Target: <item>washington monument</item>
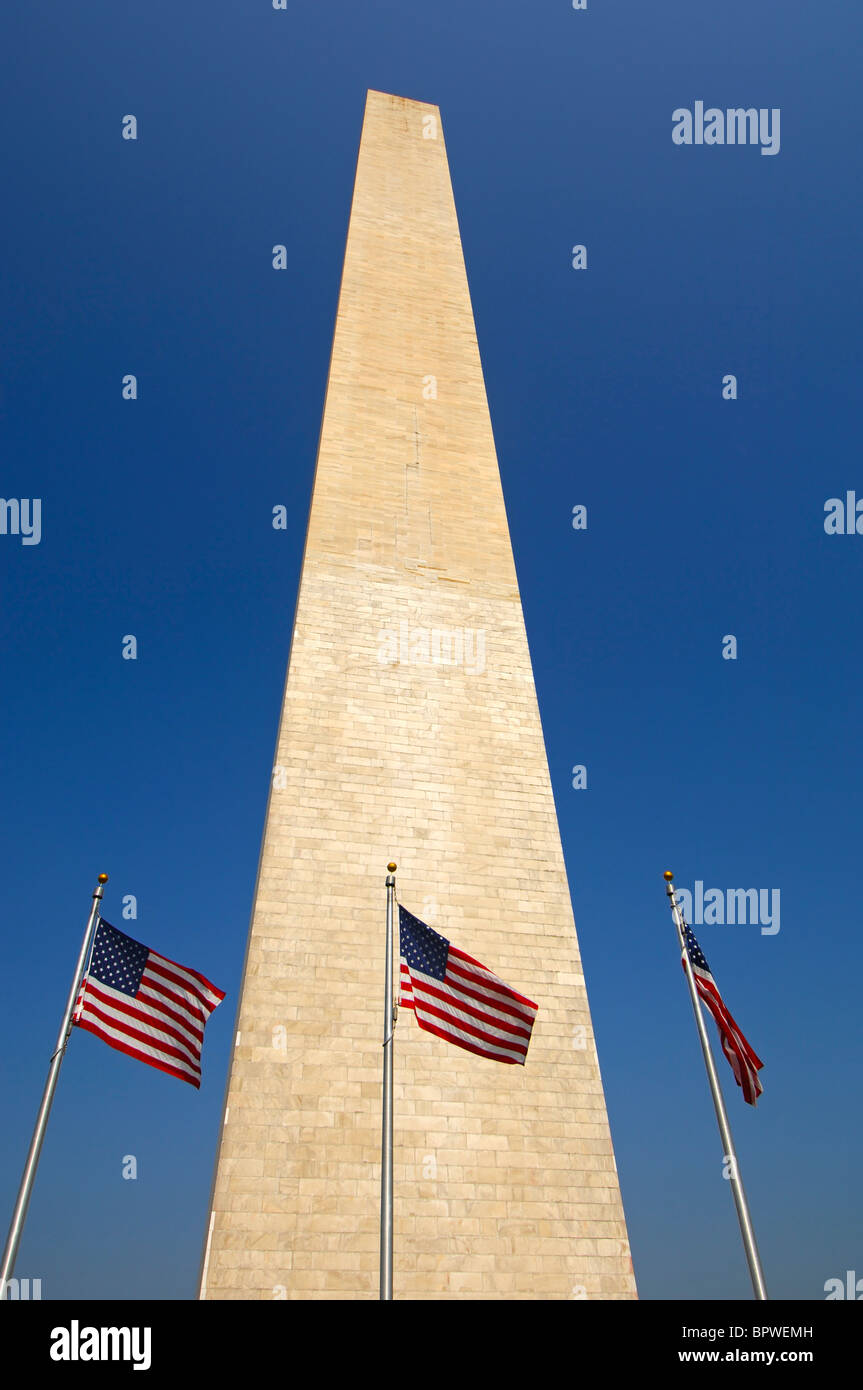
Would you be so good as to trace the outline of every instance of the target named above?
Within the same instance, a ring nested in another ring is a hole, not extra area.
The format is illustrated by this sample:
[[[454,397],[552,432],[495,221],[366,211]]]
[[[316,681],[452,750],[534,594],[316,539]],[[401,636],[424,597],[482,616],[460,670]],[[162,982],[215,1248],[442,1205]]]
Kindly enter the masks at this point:
[[[631,1299],[636,1295],[620,1191],[579,953],[438,107],[371,90],[367,95],[307,534],[201,1273],[202,1299],[371,1299],[377,1298],[381,1137],[381,1033],[386,865],[398,862],[397,895],[406,908],[539,1006],[525,1065],[501,1065],[419,1030],[410,1011],[399,1012],[394,1045],[394,1295],[396,1299]]]

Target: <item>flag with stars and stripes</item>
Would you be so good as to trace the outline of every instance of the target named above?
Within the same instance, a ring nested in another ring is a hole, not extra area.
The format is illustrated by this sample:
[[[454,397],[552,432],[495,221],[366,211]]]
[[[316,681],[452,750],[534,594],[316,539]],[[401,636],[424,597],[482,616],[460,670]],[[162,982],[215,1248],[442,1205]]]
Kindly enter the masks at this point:
[[[89,966],[83,978],[72,1022],[99,1037],[110,1046],[200,1088],[200,1062],[205,1022],[224,997],[205,977],[162,956],[99,919]]]
[[[763,1089],[757,1074],[763,1065],[742,1033],[723,1001],[702,951],[691,929],[684,923],[685,943],[699,996],[707,1006],[715,1020],[719,1031],[722,1049],[732,1068],[737,1084],[741,1087],[745,1102],[755,1105]],[[685,971],[685,962],[682,956],[682,963]]]
[[[462,952],[399,905],[401,1005],[413,1010],[420,1027],[471,1052],[507,1064],[524,1064],[538,1005],[513,990],[475,959]]]

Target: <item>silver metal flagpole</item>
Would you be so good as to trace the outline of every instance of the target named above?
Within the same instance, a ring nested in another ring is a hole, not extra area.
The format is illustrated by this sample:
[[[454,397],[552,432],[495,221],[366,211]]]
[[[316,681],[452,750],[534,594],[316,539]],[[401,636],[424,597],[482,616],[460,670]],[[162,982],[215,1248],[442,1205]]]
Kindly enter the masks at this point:
[[[684,921],[673,890],[673,873],[665,870],[666,890],[678,935],[691,998],[725,1156],[731,1163],[730,1180],[747,1260],[756,1300],[767,1300],[768,1296],[752,1223],[741,1177],[735,1148],[710,1045],[692,968],[685,942]]]
[[[108,874],[99,874],[97,887],[93,894],[93,901],[57,1041],[51,1060],[47,1079],[19,1190],[3,1256],[2,1270],[0,1270],[0,1299],[5,1297],[7,1282],[12,1276],[47,1125],[66,1045],[72,1028],[72,1015],[98,920],[104,885],[108,880]]]
[[[393,927],[396,863],[389,862],[387,879],[385,993],[383,1043],[383,1080],[380,1237],[380,1300],[392,1300],[393,1296],[393,1038],[396,1015],[393,993]]]

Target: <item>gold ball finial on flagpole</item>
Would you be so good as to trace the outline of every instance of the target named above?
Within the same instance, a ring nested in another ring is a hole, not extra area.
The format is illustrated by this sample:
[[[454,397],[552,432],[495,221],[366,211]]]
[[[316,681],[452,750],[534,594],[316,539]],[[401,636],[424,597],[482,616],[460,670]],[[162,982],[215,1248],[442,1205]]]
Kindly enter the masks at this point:
[[[663,876],[667,882],[671,882],[673,879],[673,875],[672,871],[666,870]]]
[[[107,883],[109,879],[108,875],[103,873],[98,876],[98,882],[101,884]]]
[[[389,862],[387,866],[387,870],[391,873],[395,872],[397,868],[397,864],[394,862]]]

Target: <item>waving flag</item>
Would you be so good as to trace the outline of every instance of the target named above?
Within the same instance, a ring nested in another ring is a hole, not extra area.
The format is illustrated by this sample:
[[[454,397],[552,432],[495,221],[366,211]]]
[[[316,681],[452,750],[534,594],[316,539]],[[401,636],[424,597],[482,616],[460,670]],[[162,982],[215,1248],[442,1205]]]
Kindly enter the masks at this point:
[[[412,1009],[421,1028],[478,1055],[509,1064],[524,1064],[538,1005],[514,991],[479,962],[452,946],[449,942],[399,905],[401,1002],[403,1007]]]
[[[225,995],[202,975],[162,956],[99,919],[90,964],[82,982],[72,1022],[94,1034],[114,1048],[200,1088],[200,1063],[205,1023]]]
[[[746,1039],[723,1002],[706,960],[691,929],[684,924],[686,948],[692,968],[698,994],[713,1015],[719,1030],[722,1049],[731,1066],[738,1084],[741,1088],[745,1102],[755,1105],[763,1089],[757,1074],[763,1065]]]

